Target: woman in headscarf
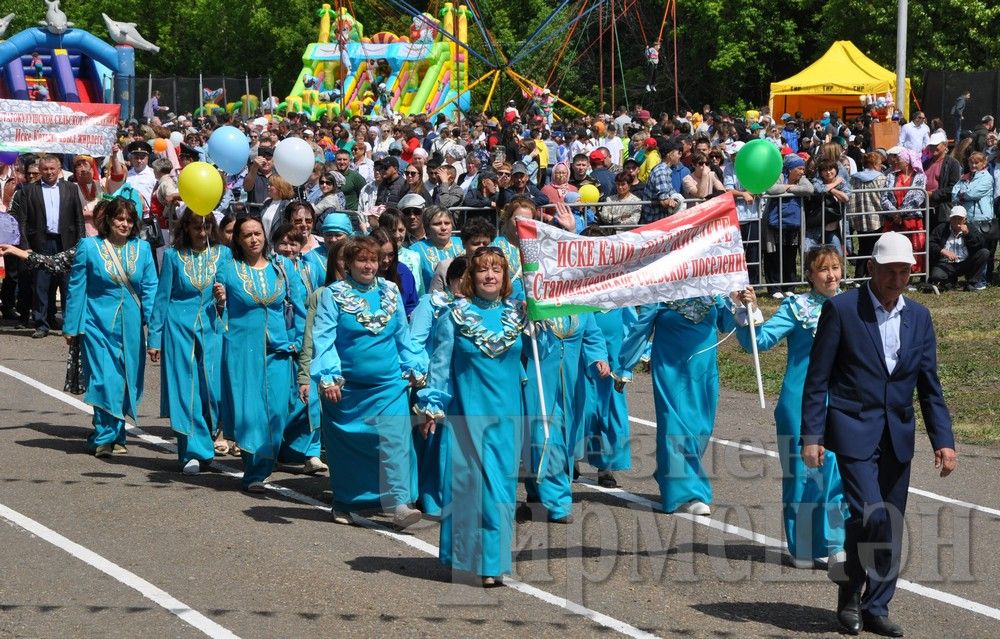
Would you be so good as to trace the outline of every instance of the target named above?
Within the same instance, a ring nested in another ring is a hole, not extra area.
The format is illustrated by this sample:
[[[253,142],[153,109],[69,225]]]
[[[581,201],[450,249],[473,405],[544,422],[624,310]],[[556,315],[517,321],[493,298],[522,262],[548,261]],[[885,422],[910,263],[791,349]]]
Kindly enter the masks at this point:
[[[913,246],[916,262],[912,267],[912,272],[920,272],[924,271],[926,236],[924,232],[924,208],[927,196],[926,187],[926,178],[919,153],[903,147],[895,157],[889,188],[882,196],[882,210],[886,212],[883,222],[882,232],[895,231],[905,234]]]
[[[542,187],[541,192],[553,203],[557,203],[566,202],[566,193],[578,192],[577,187],[569,183],[570,171],[569,166],[563,162],[556,163],[552,170],[552,181]]]

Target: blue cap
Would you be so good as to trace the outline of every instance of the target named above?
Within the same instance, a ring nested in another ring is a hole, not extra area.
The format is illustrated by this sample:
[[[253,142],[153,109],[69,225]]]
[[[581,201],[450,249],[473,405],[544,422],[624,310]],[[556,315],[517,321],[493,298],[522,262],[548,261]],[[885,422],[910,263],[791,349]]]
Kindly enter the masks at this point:
[[[783,167],[786,172],[788,172],[796,168],[803,167],[805,166],[805,161],[798,155],[793,153],[786,156],[783,163]]]
[[[346,235],[353,235],[353,226],[350,218],[347,214],[331,212],[326,214],[323,219],[321,225],[320,230],[322,234],[338,233]]]

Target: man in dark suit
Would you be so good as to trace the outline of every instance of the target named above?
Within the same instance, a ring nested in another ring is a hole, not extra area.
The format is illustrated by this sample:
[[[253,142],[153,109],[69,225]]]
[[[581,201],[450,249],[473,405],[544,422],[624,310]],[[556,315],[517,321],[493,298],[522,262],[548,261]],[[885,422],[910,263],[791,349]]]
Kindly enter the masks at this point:
[[[24,185],[22,228],[22,247],[46,255],[53,255],[73,247],[84,234],[84,226],[81,201],[77,186],[61,179],[61,161],[57,156],[47,155],[39,161],[41,180],[36,183]],[[66,277],[51,275],[43,269],[37,269],[34,278],[34,295],[32,313],[36,328],[32,338],[42,338],[48,335],[51,321],[55,314],[55,291],[58,286],[64,305],[66,298]]]
[[[902,297],[915,261],[909,240],[903,234],[887,232],[877,241],[869,265],[870,283],[830,299],[823,305],[804,388],[802,430],[803,459],[807,466],[819,467],[827,447],[835,453],[850,511],[846,527],[846,575],[834,576],[839,585],[837,618],[848,633],[857,634],[863,629],[886,636],[902,636],[902,629],[888,618],[888,604],[894,594],[899,567],[903,523],[915,437],[913,393],[916,388],[924,421],[934,452],[934,464],[944,478],[956,465],[952,425],[936,370],[936,341],[930,314],[924,306]]]

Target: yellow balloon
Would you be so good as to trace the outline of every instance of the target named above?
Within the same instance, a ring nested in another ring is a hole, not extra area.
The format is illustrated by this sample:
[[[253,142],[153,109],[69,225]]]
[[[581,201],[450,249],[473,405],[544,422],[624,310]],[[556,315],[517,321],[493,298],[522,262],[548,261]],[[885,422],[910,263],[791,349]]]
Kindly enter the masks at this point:
[[[186,206],[200,216],[206,216],[210,214],[221,200],[225,186],[217,168],[205,162],[193,162],[185,167],[181,172],[178,179],[178,188],[180,195]]]
[[[591,184],[584,184],[579,189],[580,201],[586,203],[595,203],[599,201],[600,197],[600,192],[598,188]]]

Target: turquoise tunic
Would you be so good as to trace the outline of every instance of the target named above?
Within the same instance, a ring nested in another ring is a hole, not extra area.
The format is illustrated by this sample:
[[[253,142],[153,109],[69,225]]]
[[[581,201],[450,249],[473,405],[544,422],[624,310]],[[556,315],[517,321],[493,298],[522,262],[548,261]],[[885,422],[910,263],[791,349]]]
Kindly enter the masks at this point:
[[[216,308],[212,289],[218,268],[233,257],[227,247],[217,246],[198,252],[187,249],[168,248],[164,253],[158,289],[148,332],[149,348],[162,350],[160,417],[169,418],[172,430],[183,437],[178,439],[178,453],[183,463],[195,458],[206,462],[214,457],[212,430],[218,422],[221,379],[220,371],[224,320]]]
[[[418,411],[440,419],[448,414],[446,478],[443,494],[446,505],[441,523],[439,556],[442,563],[457,570],[494,577],[511,572],[516,492],[524,414],[522,336],[525,320],[523,303],[510,299],[502,303],[477,300],[457,300],[437,324],[428,387],[419,392]]]
[[[529,501],[539,501],[547,508],[550,519],[562,518],[572,511],[572,477],[574,460],[584,457],[585,439],[584,423],[588,404],[596,400],[589,396],[584,370],[593,367],[598,361],[608,361],[607,347],[592,313],[549,319],[534,325],[541,328],[537,335],[546,410],[549,426],[549,437],[546,443],[535,367],[530,352],[527,365],[528,385],[525,393],[530,425],[530,449],[526,487]]]
[[[433,279],[434,273],[439,263],[443,260],[455,258],[463,253],[463,249],[460,243],[450,238],[445,248],[437,248],[429,238],[416,241],[407,248],[418,255],[420,261],[419,266],[421,281],[429,284]]]
[[[442,448],[448,439],[445,434],[447,426],[445,422],[437,423],[435,433],[429,433],[426,438],[416,428],[413,434],[418,463],[418,505],[424,514],[439,517],[442,511],[445,462],[446,451]],[[411,339],[415,348],[425,350],[429,357],[433,353],[436,342],[435,328],[454,300],[454,296],[448,292],[436,292],[423,295],[410,317],[410,327]]]
[[[827,298],[813,291],[785,299],[773,317],[755,331],[759,351],[768,351],[786,337],[788,346],[786,370],[780,395],[774,412],[777,436],[777,447],[782,470],[782,494],[784,529],[789,552],[793,558],[804,560],[824,558],[843,550],[847,507],[835,454],[827,450],[822,467],[814,469],[808,468],[802,460],[800,447],[802,396],[812,346],[822,306]],[[748,353],[752,349],[749,327],[737,327],[737,335],[742,346]]]
[[[302,262],[307,268],[314,283],[314,288],[317,288],[325,284],[327,274],[328,252],[326,245],[324,244],[307,253],[300,258]]]
[[[712,489],[701,459],[708,445],[714,425],[718,399],[717,331],[730,331],[735,323],[724,298],[700,297],[645,306],[640,311],[635,324],[627,335],[621,349],[618,375],[623,379],[631,379],[631,371],[643,355],[648,337],[653,336],[651,364],[657,425],[655,477],[660,488],[662,508],[668,513],[693,499],[709,504],[712,500]]]
[[[630,427],[626,393],[614,391],[614,381],[612,377],[601,378],[593,367],[585,370],[588,389],[588,408],[586,418],[587,446],[587,461],[600,471],[628,470],[631,466]],[[610,363],[616,366],[625,335],[638,318],[634,308],[626,307],[603,312],[594,312],[594,318],[604,338]]]
[[[305,311],[300,302],[304,297],[301,282],[294,274],[293,265],[283,257],[275,256],[262,268],[254,268],[241,261],[233,260],[223,265],[216,279],[226,287],[227,329],[223,343],[223,405],[231,413],[223,418],[234,426],[236,442],[244,452],[244,485],[266,479],[281,451],[290,409],[291,390],[295,381],[293,363],[300,346],[296,339],[304,325]],[[288,327],[285,313],[286,297],[292,304],[294,326]],[[277,267],[278,263],[288,276],[287,282]]]
[[[416,252],[405,247],[400,247],[398,251],[398,261],[406,266],[414,277],[415,289],[418,295],[422,295],[426,292],[426,287],[430,282],[425,282],[421,274],[420,265],[420,257]]]
[[[427,368],[427,355],[412,345],[400,294],[396,285],[378,277],[371,285],[363,286],[350,279],[333,283],[321,290],[313,327],[313,358],[311,364],[311,378],[321,387],[336,383],[342,384],[340,402],[322,401],[322,427],[329,465],[334,509],[347,512],[376,508],[389,509],[413,502],[417,492],[417,478],[407,380],[424,381]]]
[[[120,422],[127,416],[136,421],[138,406],[142,399],[146,348],[143,328],[152,313],[157,284],[155,264],[148,243],[138,239],[129,240],[121,247],[111,247],[118,255],[128,281],[141,302],[140,308],[119,275],[109,251],[109,243],[98,237],[89,237],[79,241],[70,275],[63,333],[69,336],[82,335],[82,349],[86,386],[85,401]],[[124,424],[120,423],[121,433],[95,432],[90,439],[90,447],[124,441]]]

